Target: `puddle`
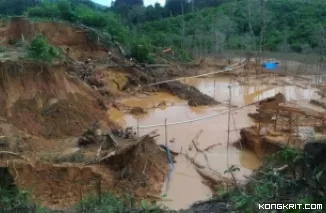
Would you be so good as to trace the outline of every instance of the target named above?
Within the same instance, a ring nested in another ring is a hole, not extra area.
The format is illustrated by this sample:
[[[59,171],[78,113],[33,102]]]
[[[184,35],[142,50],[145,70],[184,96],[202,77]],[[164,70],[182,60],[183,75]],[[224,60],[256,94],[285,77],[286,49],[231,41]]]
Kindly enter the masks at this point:
[[[260,163],[256,156],[251,152],[243,150],[239,150],[230,145],[227,153],[228,123],[228,113],[198,121],[174,125],[170,125],[165,129],[164,124],[165,120],[169,123],[179,122],[203,117],[227,110],[228,108],[224,106],[206,107],[198,107],[194,108],[187,106],[185,101],[166,93],[156,93],[150,96],[135,97],[125,100],[121,100],[121,102],[131,107],[141,107],[150,108],[147,114],[140,116],[135,116],[128,114],[124,114],[118,111],[109,111],[110,117],[124,126],[140,126],[139,131],[140,135],[145,134],[156,129],[160,135],[157,139],[159,144],[163,144],[167,143],[170,149],[177,152],[187,153],[191,156],[195,156],[196,150],[189,150],[191,142],[198,132],[203,128],[203,132],[199,137],[197,146],[202,149],[215,145],[207,154],[209,162],[209,166],[213,169],[223,174],[228,168],[228,166],[234,165],[240,168],[240,171],[235,173],[237,180],[241,181],[245,180],[244,175],[249,175],[253,170],[258,168]],[[187,208],[196,201],[208,199],[212,194],[211,190],[203,184],[201,176],[197,173],[192,164],[186,160],[183,156],[179,156],[168,185],[168,189],[166,193],[168,201],[162,203],[169,208],[175,210]],[[279,92],[283,93],[289,101],[307,101],[315,96],[314,91],[301,89],[289,86],[283,87],[257,86],[258,87],[243,86],[233,83],[232,92],[232,104],[240,106],[262,99],[273,96]],[[229,78],[220,78],[215,80],[210,78],[186,80],[186,83],[196,86],[199,90],[208,95],[213,96],[220,102],[227,102],[229,96],[228,92]],[[230,143],[237,141],[240,137],[239,133],[240,129],[255,124],[246,114],[255,112],[256,108],[252,106],[235,111],[231,113],[230,132],[229,139]],[[195,159],[201,164],[207,166],[207,163],[203,155],[198,154]],[[163,101],[168,105],[163,109],[151,107]],[[144,126],[155,124],[162,124],[158,127],[141,128]],[[162,193],[164,193],[167,185],[165,185]],[[169,141],[175,139],[173,143]]]

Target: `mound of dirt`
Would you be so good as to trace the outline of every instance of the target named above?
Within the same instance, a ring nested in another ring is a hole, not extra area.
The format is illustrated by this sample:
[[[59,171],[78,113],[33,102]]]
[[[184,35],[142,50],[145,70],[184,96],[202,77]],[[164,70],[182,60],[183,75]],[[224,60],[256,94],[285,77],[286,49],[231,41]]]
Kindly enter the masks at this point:
[[[119,145],[115,150],[113,155],[109,153],[109,157],[101,159],[99,164],[88,166],[70,163],[69,165],[55,165],[38,161],[34,162],[11,161],[8,164],[7,160],[0,160],[0,167],[6,168],[9,167],[11,175],[20,189],[29,191],[35,201],[43,206],[54,208],[68,208],[77,203],[82,201],[83,197],[104,192],[110,192],[118,196],[122,196],[127,194],[138,199],[146,198],[150,198],[150,196],[159,194],[168,170],[168,161],[165,153],[161,151],[152,136],[147,135],[133,140],[119,140]],[[76,154],[79,149],[71,149],[67,155],[59,155],[70,158],[72,153]]]
[[[101,162],[107,165],[115,172],[115,176],[121,185],[120,191],[122,194],[127,193],[131,193],[137,197],[142,197],[146,198],[150,195],[154,195],[161,192],[163,182],[166,177],[168,169],[168,162],[166,153],[161,150],[152,136],[147,135],[138,139],[124,142],[118,142],[122,147],[115,151],[113,155]],[[150,187],[152,191],[151,192],[145,191]]]
[[[84,129],[88,127],[90,123],[94,123],[98,120],[105,119],[106,113],[99,109],[96,103],[84,101],[83,96],[73,96],[77,99],[72,98],[69,100],[61,100],[54,104],[48,107],[43,107],[39,111],[35,99],[29,100],[20,100],[14,105],[12,111],[11,122],[17,127],[33,135],[40,135],[49,138],[56,138],[72,136],[76,136],[82,133]]]
[[[66,68],[59,65],[54,66],[32,63],[22,63],[6,62],[0,64],[0,116],[6,117],[9,123],[13,123],[16,127],[33,135],[38,135],[51,138],[56,137],[63,137],[80,135],[85,128],[97,120],[103,120],[109,122],[105,112],[100,108],[99,103],[103,101],[101,96],[84,83],[78,79],[69,77],[66,73]]]
[[[31,22],[23,17],[14,17],[8,22],[3,24],[3,26],[0,31],[0,38],[4,44],[11,45],[22,39],[30,40],[38,33],[43,34],[47,39],[50,44],[55,46],[61,48],[63,52],[67,53],[71,58],[81,60],[89,58],[101,58],[109,51],[105,48],[100,46],[90,39],[89,31],[81,28],[81,27],[70,24],[57,22]]]

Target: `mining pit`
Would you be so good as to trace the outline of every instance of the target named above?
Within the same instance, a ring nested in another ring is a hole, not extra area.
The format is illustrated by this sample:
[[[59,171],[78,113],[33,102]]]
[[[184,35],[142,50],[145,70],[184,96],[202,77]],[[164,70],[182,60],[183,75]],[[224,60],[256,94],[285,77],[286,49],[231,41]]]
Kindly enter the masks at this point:
[[[106,49],[90,41],[84,28],[51,22],[32,22],[16,19],[3,25],[0,37],[12,52],[21,52],[8,43],[10,39],[18,39],[23,35],[28,41],[37,33],[43,32],[49,43],[65,51],[69,46],[70,52],[65,54],[65,60],[50,64],[18,60],[16,57],[0,59],[0,167],[9,172],[14,183],[19,189],[29,191],[37,204],[54,209],[66,209],[79,202],[87,195],[99,195],[106,190],[123,199],[126,194],[135,197],[137,201],[144,199],[163,202],[166,207],[176,210],[188,208],[194,202],[207,199],[219,190],[230,188],[235,185],[230,175],[224,173],[232,164],[241,170],[233,173],[237,182],[246,182],[249,175],[260,166],[261,159],[267,154],[278,150],[280,146],[302,147],[309,138],[323,137],[325,130],[325,102],[323,95],[325,88],[320,84],[316,84],[314,75],[302,76],[281,74],[264,70],[256,75],[254,62],[234,58],[230,67],[224,59],[213,59],[185,65],[160,65],[142,66],[131,62],[119,52],[118,48],[112,48],[113,55],[107,56]]]

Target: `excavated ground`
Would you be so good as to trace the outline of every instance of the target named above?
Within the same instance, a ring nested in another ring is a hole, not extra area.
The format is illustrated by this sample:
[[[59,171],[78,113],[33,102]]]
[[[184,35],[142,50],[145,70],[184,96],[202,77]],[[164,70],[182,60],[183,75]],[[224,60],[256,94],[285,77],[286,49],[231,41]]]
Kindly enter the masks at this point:
[[[127,60],[115,48],[111,48],[113,55],[106,58],[109,48],[104,48],[90,40],[89,33],[83,29],[65,24],[50,22],[32,22],[15,17],[12,21],[1,24],[0,37],[9,48],[23,37],[30,41],[36,33],[43,33],[50,44],[60,48],[66,55],[66,65],[45,65],[33,62],[14,62],[8,61],[0,63],[0,157],[1,167],[8,167],[18,187],[32,192],[32,196],[37,203],[52,208],[68,208],[81,200],[83,196],[98,192],[99,181],[103,191],[110,191],[117,195],[129,194],[139,199],[143,198],[148,199],[158,198],[168,170],[168,163],[166,155],[156,144],[153,138],[139,142],[137,138],[129,141],[119,140],[121,146],[106,148],[102,147],[103,143],[96,140],[90,142],[91,146],[80,147],[78,142],[81,135],[98,121],[102,124],[97,128],[102,132],[101,136],[118,126],[112,122],[107,114],[108,109],[122,107],[114,101],[119,98],[132,96],[136,93],[149,93],[155,91],[165,91],[187,101],[190,106],[211,105],[219,104],[214,98],[204,94],[193,86],[176,81],[152,86],[147,85],[175,78],[198,74],[199,67],[211,71],[225,68],[227,62],[206,66],[202,64],[160,67],[140,66]],[[292,112],[301,115],[301,126],[311,126],[316,120],[316,114],[313,120],[305,119],[306,112],[292,107],[279,109],[278,104],[285,100],[277,98],[259,105],[261,110],[252,117],[266,126],[254,127],[242,130],[242,139],[258,156],[280,141],[285,142],[284,133],[293,127],[280,123],[278,129],[267,135],[263,130],[273,125],[273,116],[281,110],[280,117],[289,118]],[[187,213],[198,212],[230,212],[224,201],[208,201],[181,212]],[[244,71],[231,73],[237,81],[253,84],[262,84],[247,71],[246,66]],[[283,79],[283,84],[288,83],[282,78],[271,78],[271,74],[264,73],[260,77],[268,84],[275,85]],[[3,152],[13,152],[28,159],[16,161],[12,154]],[[115,151],[119,153],[99,162],[98,156],[110,155]],[[286,135],[289,142],[293,137],[293,133]],[[323,119],[314,128],[321,127]],[[262,145],[267,143],[272,145],[267,147]],[[281,134],[282,138],[274,139]],[[86,64],[85,59],[91,59]]]
[[[90,147],[78,147],[78,137],[97,121],[101,122],[98,130],[105,132],[118,126],[110,121],[105,110],[99,104],[111,101],[101,95],[79,79],[69,76],[65,67],[60,65],[46,65],[29,62],[1,62],[0,67],[0,107],[1,111],[0,130],[0,156],[3,161],[0,167],[9,167],[18,187],[30,192],[37,203],[53,208],[67,208],[81,200],[81,195],[86,196],[95,192],[99,179],[101,179],[102,191],[111,191],[117,195],[126,194],[131,194],[138,198],[144,198],[159,194],[167,172],[167,163],[166,154],[159,149],[154,140],[150,140],[136,146],[127,153],[119,153],[120,160],[98,163],[96,160],[98,148],[103,145],[96,143]],[[19,156],[23,156],[29,160],[16,162],[10,153],[15,153]],[[109,148],[102,148],[101,156],[108,152],[113,151]],[[118,149],[124,150],[123,142]],[[86,166],[85,162],[92,163],[92,166]],[[120,161],[125,163],[117,168]],[[71,165],[61,164],[65,162]]]
[[[129,67],[122,70],[129,74],[128,83],[125,88],[120,88],[120,90],[125,89],[129,86],[142,86],[147,84],[170,79],[177,76],[183,76],[190,75],[194,73],[190,68],[184,67],[184,71],[180,72],[180,67],[173,66],[165,68],[153,68],[149,67],[145,68],[135,65],[121,55],[117,48],[105,48],[98,43],[91,39],[90,33],[92,32],[80,27],[56,22],[36,22],[34,23],[22,18],[13,18],[10,22],[3,23],[0,31],[0,39],[2,39],[4,44],[9,45],[18,41],[23,37],[27,40],[31,40],[35,34],[42,33],[47,39],[50,44],[60,48],[67,57],[75,61],[79,61],[83,62],[87,59],[92,59],[92,66],[86,67],[93,70],[101,70],[101,67],[105,68],[108,65],[113,65],[120,70],[120,65]],[[167,91],[189,101],[190,105],[207,105],[218,104],[215,100],[210,97],[203,94],[194,87],[188,86],[178,82],[172,82],[174,83],[169,83],[158,85],[156,89]],[[102,86],[98,78],[94,82],[94,76],[90,84],[98,86]],[[109,60],[105,60],[105,57],[110,50],[113,54]],[[195,67],[201,65],[193,65]],[[221,65],[215,66],[220,67]]]

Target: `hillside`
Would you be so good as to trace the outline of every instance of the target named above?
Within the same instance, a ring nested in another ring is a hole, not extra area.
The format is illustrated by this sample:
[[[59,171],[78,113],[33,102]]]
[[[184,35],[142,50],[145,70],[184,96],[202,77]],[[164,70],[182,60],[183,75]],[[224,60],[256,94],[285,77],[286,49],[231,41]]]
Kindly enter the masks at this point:
[[[189,61],[194,56],[220,53],[232,49],[251,51],[258,50],[260,46],[266,51],[276,51],[286,53],[292,52],[303,53],[322,53],[325,45],[325,13],[322,8],[326,6],[325,1],[319,0],[312,1],[302,0],[289,0],[267,1],[262,7],[258,0],[250,1],[220,1],[216,3],[205,1],[192,5],[185,2],[184,16],[179,15],[178,9],[179,5],[173,4],[174,0],[168,1],[165,7],[158,5],[146,7],[139,5],[124,5],[116,6],[105,12],[91,1],[73,1],[41,2],[37,1],[24,4],[21,8],[17,8],[5,1],[0,3],[3,9],[0,13],[11,14],[25,14],[30,17],[48,19],[58,19],[76,23],[81,23],[101,30],[109,35],[106,41],[117,41],[125,47],[126,53],[130,54],[132,49],[141,44],[146,48],[145,52],[157,53],[167,48],[174,48],[176,60]],[[140,60],[149,63],[153,60],[151,56],[142,56]]]
[[[286,0],[229,0],[168,0],[165,6],[144,7],[141,0],[117,0],[118,4],[109,9],[100,8],[88,0],[0,0],[0,133],[0,213],[234,213],[261,213],[260,204],[282,203],[326,205],[326,179],[325,169],[326,162],[325,123],[326,115],[325,82],[326,76],[321,72],[325,45],[324,20],[326,4],[322,1]],[[269,51],[308,53],[320,62],[283,61],[271,62],[275,69],[271,69],[251,57],[262,50]],[[325,212],[318,206],[310,211],[294,209],[281,211],[285,213]],[[246,54],[246,58],[238,57],[239,51]],[[232,52],[233,56],[225,57],[227,52]],[[149,15],[157,15],[152,21]],[[275,211],[267,208],[266,213]]]
[[[262,45],[263,49],[269,51],[316,52],[323,46],[319,43],[325,44],[324,38],[325,30],[325,18],[326,14],[324,10],[326,2],[321,0],[308,1],[304,0],[278,0],[276,1],[266,1],[263,19],[261,18],[260,11],[261,7],[258,1],[242,1],[226,3],[218,7],[203,9],[197,12],[186,14],[184,18],[180,16],[145,23],[141,25],[140,34],[148,37],[154,46],[168,46],[183,47],[196,51],[212,53],[222,51],[226,49],[254,49],[254,38],[259,41],[261,29],[261,21],[265,21],[264,38]],[[183,19],[184,21],[184,38],[183,35]],[[252,33],[250,29],[250,23],[252,26]]]

